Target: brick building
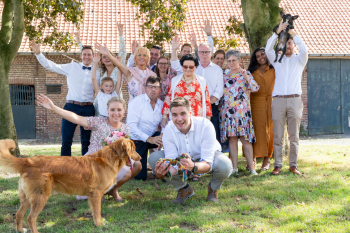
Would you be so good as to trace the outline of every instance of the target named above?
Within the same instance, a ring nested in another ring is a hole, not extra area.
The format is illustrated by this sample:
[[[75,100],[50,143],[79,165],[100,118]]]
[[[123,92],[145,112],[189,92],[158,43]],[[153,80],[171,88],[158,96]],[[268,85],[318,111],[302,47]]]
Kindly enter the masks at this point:
[[[305,69],[302,80],[302,96],[304,107],[302,122],[305,131],[311,134],[340,133],[350,134],[349,120],[350,116],[350,67],[350,30],[348,26],[350,6],[347,0],[310,0],[306,1],[296,0],[281,0],[281,6],[289,13],[300,16],[295,22],[296,31],[307,45],[309,53],[309,61]],[[85,0],[85,20],[81,30],[81,39],[84,44],[93,44],[97,42],[107,43],[113,53],[118,51],[118,43],[117,28],[113,26],[118,21],[124,24],[124,34],[127,52],[131,52],[131,43],[135,38],[144,44],[148,36],[147,34],[143,37],[139,36],[139,22],[133,19],[138,9],[124,0]],[[29,48],[28,39],[24,37],[19,52],[12,65],[10,73],[10,85],[31,86],[36,94],[46,94],[57,105],[63,107],[65,103],[67,92],[66,77],[46,70],[40,65]],[[214,22],[213,35],[218,37],[225,36],[224,28],[230,16],[235,15],[238,19],[243,21],[242,13],[239,0],[234,3],[230,0],[190,0],[185,31],[179,34],[184,42],[191,32],[196,32],[198,42],[206,41],[205,35],[200,27],[206,18]],[[61,126],[61,118],[41,107],[35,106],[35,113],[32,117],[35,123],[33,127],[35,137],[41,139],[59,140],[61,136],[60,130]],[[42,46],[42,51],[47,58],[57,63],[68,63],[72,60],[56,52],[47,46]],[[238,48],[243,54],[243,59],[246,69],[249,62],[249,47],[244,37],[240,39]],[[58,19],[61,29],[73,33],[75,29],[73,25],[64,22]],[[79,50],[76,46],[66,55],[79,61]],[[124,82],[123,91],[124,97],[128,97],[126,84]],[[171,50],[170,45],[166,45],[165,49],[168,54]],[[80,133],[77,129],[76,136]]]

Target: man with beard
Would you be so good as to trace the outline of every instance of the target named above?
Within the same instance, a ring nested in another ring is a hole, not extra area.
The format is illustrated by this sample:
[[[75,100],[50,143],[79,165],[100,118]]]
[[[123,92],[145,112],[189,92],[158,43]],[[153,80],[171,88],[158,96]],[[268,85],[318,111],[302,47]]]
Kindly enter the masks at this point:
[[[301,83],[302,74],[308,60],[308,54],[307,49],[304,43],[294,30],[290,29],[288,32],[291,37],[287,43],[287,49],[281,63],[277,62],[270,63],[275,67],[275,83],[272,95],[273,99],[271,107],[272,107],[273,132],[274,136],[273,144],[274,150],[275,167],[271,174],[278,176],[282,168],[282,151],[284,130],[286,116],[288,121],[288,132],[290,143],[289,166],[290,166],[289,170],[294,174],[301,175],[297,168],[297,162],[299,143],[299,131],[303,108],[303,103],[301,97],[302,92]],[[274,61],[275,55],[274,46],[281,31],[286,29],[287,25],[281,22],[276,32],[269,39],[266,46],[266,53],[269,60]],[[300,52],[298,55],[294,54],[294,50],[297,45]]]

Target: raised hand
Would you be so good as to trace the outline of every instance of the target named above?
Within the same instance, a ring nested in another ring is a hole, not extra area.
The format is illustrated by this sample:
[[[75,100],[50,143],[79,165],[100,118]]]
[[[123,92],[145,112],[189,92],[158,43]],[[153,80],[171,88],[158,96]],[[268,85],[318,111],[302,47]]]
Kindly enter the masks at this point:
[[[95,53],[94,54],[93,61],[95,66],[96,63],[96,66],[99,62],[101,58],[100,55],[101,54]]]
[[[137,40],[134,40],[132,43],[132,53],[133,55],[135,51],[139,46],[139,44]]]
[[[33,41],[31,41],[29,42],[29,46],[36,55],[39,55],[41,53],[40,48],[40,44],[35,43],[34,39]]]
[[[178,36],[174,36],[172,39],[172,50],[173,50],[177,51],[180,47],[180,37]]]
[[[279,34],[284,30],[285,31],[288,25],[289,24],[284,24],[283,21],[284,20],[282,20],[279,25],[279,26],[276,31],[277,34]]]
[[[205,20],[204,23],[204,28],[203,26],[201,27],[202,29],[207,35],[208,36],[212,35],[212,29],[213,23],[209,20]]]
[[[95,45],[96,51],[104,55],[108,55],[109,54],[109,50],[107,46],[106,45],[106,44],[103,45],[99,43],[96,43]]]
[[[244,76],[248,75],[246,70],[241,68],[240,66],[239,71],[243,76]]]
[[[52,110],[54,107],[55,106],[51,100],[46,96],[42,94],[39,94],[37,97],[37,103],[47,109]]]
[[[81,43],[80,38],[80,30],[78,29],[77,31],[73,33],[75,36],[76,42],[77,44]]]
[[[118,27],[119,36],[123,36],[123,24],[117,22],[117,29]]]
[[[189,37],[192,47],[196,50],[198,50],[198,47],[197,42],[196,35],[193,31],[190,35],[190,39]]]

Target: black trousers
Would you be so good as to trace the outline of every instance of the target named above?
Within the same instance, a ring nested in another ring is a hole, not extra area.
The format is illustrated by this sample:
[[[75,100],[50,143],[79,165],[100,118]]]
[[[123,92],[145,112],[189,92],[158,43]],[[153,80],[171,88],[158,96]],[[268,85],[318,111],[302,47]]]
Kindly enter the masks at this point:
[[[61,156],[71,156],[71,148],[73,140],[74,133],[77,126],[77,124],[75,124],[65,119],[62,119],[62,125],[61,129],[62,139]],[[95,110],[93,105],[89,105],[81,106],[76,104],[70,103],[66,103],[64,107],[65,110],[73,112],[81,116],[86,116],[86,117],[95,115]],[[90,130],[86,130],[82,127],[80,125],[80,136],[82,148],[82,155],[86,154],[88,150],[88,148],[90,144],[90,138],[91,132]]]
[[[157,147],[159,146],[146,142],[140,141],[136,141],[135,144],[136,148],[136,152],[141,156],[141,160],[142,168],[140,172],[135,177],[136,180],[146,180],[147,178],[147,167],[148,153],[148,149],[158,148]],[[158,131],[152,135],[152,137],[159,136],[161,133]]]
[[[211,105],[212,109],[212,112],[213,116],[211,117],[211,121],[214,126],[216,133],[216,139],[217,139],[219,143],[220,141],[220,124],[219,117],[220,111],[219,113],[218,105],[215,105],[215,103]]]

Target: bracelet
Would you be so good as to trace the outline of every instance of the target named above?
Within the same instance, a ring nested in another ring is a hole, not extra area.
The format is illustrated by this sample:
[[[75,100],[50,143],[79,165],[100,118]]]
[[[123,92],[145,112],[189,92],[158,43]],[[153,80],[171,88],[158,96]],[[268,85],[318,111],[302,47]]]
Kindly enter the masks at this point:
[[[168,116],[164,116],[161,118],[165,119],[169,117]]]

